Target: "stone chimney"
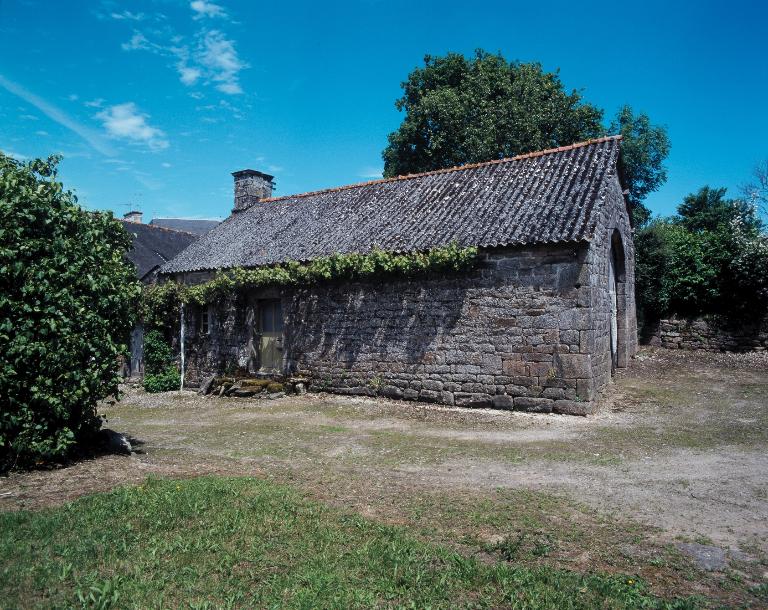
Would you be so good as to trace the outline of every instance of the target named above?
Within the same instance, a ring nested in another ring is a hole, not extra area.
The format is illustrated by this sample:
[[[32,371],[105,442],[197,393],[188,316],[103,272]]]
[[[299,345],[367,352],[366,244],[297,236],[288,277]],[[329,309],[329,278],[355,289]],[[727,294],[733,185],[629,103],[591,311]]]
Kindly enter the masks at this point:
[[[124,214],[124,221],[129,222],[141,224],[142,222],[142,211],[130,211]]]
[[[271,197],[274,185],[273,176],[254,170],[246,169],[237,172],[233,172],[234,182],[234,204],[233,213],[244,211],[260,200]]]

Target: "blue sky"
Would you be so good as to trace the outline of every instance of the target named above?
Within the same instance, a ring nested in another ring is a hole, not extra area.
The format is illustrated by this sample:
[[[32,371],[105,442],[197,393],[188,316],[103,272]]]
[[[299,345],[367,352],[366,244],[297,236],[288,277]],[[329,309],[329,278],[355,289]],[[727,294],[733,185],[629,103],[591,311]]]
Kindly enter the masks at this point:
[[[232,206],[232,171],[249,167],[276,175],[276,196],[377,178],[382,169],[381,151],[402,117],[393,106],[403,79],[427,54],[468,53],[479,47],[522,61],[540,61],[547,70],[559,68],[566,87],[583,89],[584,97],[611,115],[625,102],[668,127],[672,143],[668,183],[646,201],[655,213],[671,214],[683,195],[707,184],[727,187],[735,194],[756,163],[768,157],[768,42],[765,35],[768,2],[515,2],[409,2],[394,0],[347,2],[235,2],[231,0],[167,0],[80,2],[0,0],[0,150],[25,158],[63,153],[61,177],[87,207],[124,213],[130,206],[145,211],[145,219],[157,216],[226,217]]]

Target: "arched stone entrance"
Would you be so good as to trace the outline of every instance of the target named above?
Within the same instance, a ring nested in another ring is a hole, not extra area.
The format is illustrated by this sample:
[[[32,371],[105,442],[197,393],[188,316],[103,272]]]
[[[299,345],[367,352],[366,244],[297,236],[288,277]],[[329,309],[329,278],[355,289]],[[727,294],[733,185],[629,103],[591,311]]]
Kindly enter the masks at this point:
[[[608,262],[608,285],[610,316],[610,347],[611,367],[612,375],[617,368],[622,368],[626,366],[628,357],[627,348],[626,284],[625,261],[625,252],[621,236],[617,229],[612,233]]]

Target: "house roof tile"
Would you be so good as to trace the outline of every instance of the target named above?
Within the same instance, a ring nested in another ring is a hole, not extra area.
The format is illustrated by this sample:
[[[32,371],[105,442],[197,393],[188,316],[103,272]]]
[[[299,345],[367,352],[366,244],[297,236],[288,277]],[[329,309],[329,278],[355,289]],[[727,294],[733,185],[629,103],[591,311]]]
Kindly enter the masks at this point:
[[[254,267],[294,260],[304,261],[335,253],[367,252],[375,247],[394,252],[422,251],[456,242],[463,246],[491,247],[524,244],[574,242],[590,239],[594,228],[594,210],[605,176],[616,169],[621,136],[613,136],[509,158],[294,195],[261,200],[248,209],[231,216],[161,268],[164,273],[239,267]]]

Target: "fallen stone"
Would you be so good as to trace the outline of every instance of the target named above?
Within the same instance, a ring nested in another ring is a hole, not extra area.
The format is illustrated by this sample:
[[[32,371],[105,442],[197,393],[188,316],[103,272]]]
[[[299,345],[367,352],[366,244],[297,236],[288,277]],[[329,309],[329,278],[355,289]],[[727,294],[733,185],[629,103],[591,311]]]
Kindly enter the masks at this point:
[[[203,395],[207,395],[211,392],[215,378],[213,375],[208,377],[204,378],[198,390],[198,394]]]
[[[234,393],[242,388],[242,382],[238,381],[227,388],[224,393],[225,396],[232,396]]]
[[[493,407],[497,409],[505,409],[509,410],[513,409],[514,405],[514,400],[512,396],[506,395],[496,395],[493,399]]]
[[[294,386],[295,393],[298,395],[302,395],[307,393],[307,389],[305,384],[303,383],[305,382],[297,382]]]
[[[271,393],[267,394],[267,398],[272,400],[277,399],[284,397],[285,397],[285,393],[283,392],[279,392],[275,393]]]
[[[102,442],[108,452],[117,454],[130,455],[132,451],[132,448],[130,443],[125,436],[110,429],[105,428],[100,431]]]
[[[581,416],[585,416],[591,414],[594,410],[591,402],[580,402],[568,400],[554,400],[553,413]]]
[[[718,571],[723,569],[726,565],[726,551],[719,547],[694,543],[678,543],[676,546],[681,552],[691,557],[699,568],[708,571]]]
[[[514,409],[520,411],[525,411],[535,413],[552,413],[554,401],[544,398],[518,397],[514,399]]]
[[[231,396],[242,398],[252,397],[257,393],[255,390],[245,389],[238,389],[231,392]]]

